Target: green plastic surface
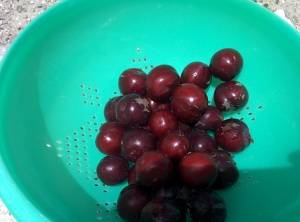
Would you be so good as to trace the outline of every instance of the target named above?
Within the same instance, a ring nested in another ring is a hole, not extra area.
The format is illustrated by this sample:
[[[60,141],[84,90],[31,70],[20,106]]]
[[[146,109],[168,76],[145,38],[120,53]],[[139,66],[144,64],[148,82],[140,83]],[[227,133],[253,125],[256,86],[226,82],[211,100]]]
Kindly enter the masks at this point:
[[[141,68],[147,72],[154,66],[162,64],[171,64],[180,73],[185,65],[193,61],[209,62],[213,53],[222,48],[231,47],[239,50],[244,58],[244,67],[237,80],[242,82],[249,90],[250,98],[246,107],[237,112],[229,113],[226,117],[243,118],[250,128],[254,142],[243,152],[235,155],[235,160],[240,170],[240,180],[230,189],[218,192],[225,198],[228,208],[228,222],[277,221],[300,221],[299,213],[300,209],[300,141],[299,137],[300,119],[299,111],[300,91],[300,34],[274,14],[248,0],[194,0],[176,1],[162,0],[126,1],[66,0],[55,5],[29,24],[16,39],[3,59],[0,69],[0,151],[1,155],[0,164],[1,196],[14,216],[20,221],[122,221],[117,215],[115,203],[120,190],[126,183],[113,187],[103,186],[94,172],[101,155],[95,147],[94,142],[100,124],[104,122],[103,113],[104,104],[112,97],[118,94],[117,79],[122,71],[130,67]],[[210,101],[215,87],[219,82],[215,80],[207,91]]]

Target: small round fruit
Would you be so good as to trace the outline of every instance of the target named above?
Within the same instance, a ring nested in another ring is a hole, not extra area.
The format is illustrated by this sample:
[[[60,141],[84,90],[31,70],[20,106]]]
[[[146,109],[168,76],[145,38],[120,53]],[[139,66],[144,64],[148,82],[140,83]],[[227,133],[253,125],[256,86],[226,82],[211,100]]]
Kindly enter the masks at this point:
[[[183,69],[181,76],[181,83],[191,83],[196,85],[203,89],[205,89],[210,85],[212,76],[210,72],[210,71],[209,67],[205,64],[201,62],[193,62],[189,64]]]
[[[188,138],[181,132],[177,130],[169,133],[164,137],[162,138],[160,143],[159,150],[174,161],[178,161],[190,151],[190,146]]]
[[[202,189],[194,192],[191,196],[187,202],[188,207],[191,220],[191,222],[225,222],[227,215],[227,207],[225,202],[223,198],[217,193],[211,189]]]
[[[99,150],[101,152],[108,155],[116,155],[121,153],[121,141],[126,131],[126,129],[121,125],[117,123],[113,122],[107,122],[101,125],[101,126],[95,142],[96,146]]]
[[[168,65],[160,65],[155,67],[149,72],[148,77],[146,82],[147,92],[148,96],[155,101],[165,101],[169,99],[173,91],[180,83],[180,78],[176,70],[172,66]]]
[[[117,211],[120,217],[125,221],[127,221],[138,222],[140,217],[141,212],[144,207],[151,199],[151,194],[148,192],[142,187],[136,184],[131,184],[122,189],[122,190],[119,195],[117,202]]]
[[[214,106],[210,106],[210,104],[202,115],[201,115],[199,119],[195,124],[195,129],[200,130],[209,131],[214,132],[216,128],[220,125],[224,118],[222,112]]]
[[[248,147],[251,142],[253,142],[253,140],[251,137],[248,126],[242,121],[237,119],[227,119],[222,122],[220,126],[216,129],[215,134],[214,132],[215,139],[218,145],[225,150],[231,152],[238,152],[242,151],[247,147]]]
[[[224,81],[229,81],[236,77],[241,71],[243,66],[243,59],[241,55],[237,50],[230,48],[226,48],[218,51],[212,56],[210,63],[210,68],[211,74],[215,77],[220,79]]]
[[[178,170],[180,178],[184,184],[192,188],[205,188],[209,186],[214,182],[217,177],[218,170],[218,166],[216,163],[209,154],[200,152],[192,152],[183,157],[180,161],[178,166]]]
[[[208,105],[208,99],[206,94],[203,89],[193,84],[188,83],[184,83],[179,86],[173,91],[171,99],[171,108],[173,112],[178,119],[180,121],[190,123],[195,122],[199,119],[201,115],[206,109]]]
[[[239,172],[235,162],[232,156],[227,152],[223,150],[217,150],[215,151],[210,153],[211,156],[215,161],[218,165],[218,175],[215,181],[211,186],[211,188],[216,189],[223,189],[231,187],[235,184],[239,177]]]
[[[163,137],[169,132],[174,130],[178,128],[178,122],[176,118],[173,113],[169,110],[164,109],[161,109],[157,110],[151,114],[148,124],[150,128],[150,130],[153,134],[155,137],[159,138]]]
[[[116,116],[117,122],[126,127],[130,127],[139,126],[145,125],[150,117],[151,113],[151,111],[148,102],[144,97],[137,94],[128,94],[124,96],[123,96],[118,103],[116,109]]]
[[[217,86],[214,92],[214,101],[217,108],[221,111],[229,111],[236,110],[243,107],[247,104],[249,97],[249,96],[248,92],[246,88],[242,83],[235,81],[229,81],[221,83]]]
[[[117,96],[109,100],[106,104],[104,108],[104,116],[106,120],[106,121],[110,121],[115,122],[116,120],[116,107],[118,103],[123,96]]]
[[[140,222],[184,222],[186,221],[186,217],[185,213],[181,208],[181,207],[176,200],[168,199],[154,199],[147,203],[143,209],[141,213],[140,220]]]
[[[134,93],[137,94],[144,96],[146,95],[146,81],[147,77],[146,73],[141,70],[142,69],[134,68],[130,68],[123,71],[120,76],[118,82],[119,89],[122,94],[125,95]]]
[[[137,181],[140,185],[153,189],[157,188],[160,186],[164,185],[172,179],[173,175],[174,168],[172,160],[165,155],[161,152],[157,151],[149,151],[147,152],[146,152],[137,159],[135,167],[136,167],[136,175]]]
[[[123,182],[128,176],[128,170],[129,172],[128,166],[129,166],[127,161],[124,157],[120,156],[105,156],[105,157],[101,159],[97,167],[97,174],[99,178],[104,184],[112,186],[113,185],[117,185]]]
[[[139,157],[141,155],[146,151],[155,150],[157,144],[156,139],[153,134],[144,129],[140,128],[134,128],[129,130],[125,133],[125,134],[121,142],[121,150],[122,154],[128,161],[135,162]]]
[[[188,134],[189,143],[190,141],[191,152],[200,152],[209,153],[214,151],[218,149],[218,148],[217,144],[214,138],[205,132],[203,131],[193,131]]]

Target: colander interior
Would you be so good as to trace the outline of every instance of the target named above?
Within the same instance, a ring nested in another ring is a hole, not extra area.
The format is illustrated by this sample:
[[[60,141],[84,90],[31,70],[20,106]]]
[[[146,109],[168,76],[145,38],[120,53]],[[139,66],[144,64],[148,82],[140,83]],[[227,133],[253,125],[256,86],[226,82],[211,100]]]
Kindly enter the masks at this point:
[[[100,126],[104,122],[103,109],[109,98],[119,95],[117,80],[122,71],[131,67],[142,68],[147,74],[155,65],[166,64],[174,66],[179,74],[189,62],[200,61],[208,64],[213,53],[222,48],[231,47],[240,51],[244,59],[244,68],[236,80],[242,82],[248,89],[250,98],[246,107],[238,111],[226,114],[226,118],[232,117],[242,119],[248,124],[254,143],[242,153],[234,154],[240,173],[239,181],[232,188],[219,192],[225,199],[228,206],[228,221],[299,221],[300,199],[299,185],[300,153],[299,127],[300,119],[298,112],[300,67],[300,39],[299,34],[273,14],[249,1],[234,0],[188,1],[120,1],[67,0],[59,3],[45,12],[30,24],[16,40],[2,62],[0,80],[0,121],[2,126],[0,130],[1,176],[4,182],[1,191],[2,197],[17,219],[24,221],[122,221],[116,213],[116,202],[120,189],[125,186],[126,182],[118,186],[104,186],[98,179],[95,173],[96,166],[103,155],[96,149],[94,141]],[[212,104],[212,94],[219,81],[215,80],[206,92]]]

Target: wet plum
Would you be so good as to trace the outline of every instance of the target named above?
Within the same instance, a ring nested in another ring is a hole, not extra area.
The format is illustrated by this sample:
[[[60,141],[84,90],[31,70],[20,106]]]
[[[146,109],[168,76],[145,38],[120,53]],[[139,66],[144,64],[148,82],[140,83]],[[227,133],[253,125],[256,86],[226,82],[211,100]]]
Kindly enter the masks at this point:
[[[186,220],[185,212],[183,211],[177,201],[169,199],[154,199],[146,204],[141,213],[140,220],[140,222],[185,222]]]
[[[223,222],[226,220],[227,214],[227,207],[225,202],[223,198],[217,193],[214,190],[210,189],[202,189],[194,192],[191,196],[187,202],[188,207],[189,209],[190,217],[192,222]]]
[[[115,97],[114,97],[107,102],[104,108],[104,118],[105,116],[106,121],[116,121],[116,107],[119,101],[123,96],[117,96]]]
[[[106,156],[101,159],[97,167],[97,174],[99,178],[104,184],[109,185],[116,185],[122,183],[128,176],[128,170],[129,172],[128,166],[129,166],[127,161],[124,157],[117,155],[113,155],[109,156]]]
[[[218,165],[218,175],[215,181],[211,186],[211,188],[216,189],[223,189],[231,187],[238,180],[239,176],[239,172],[235,162],[232,157],[231,154],[223,150],[218,150],[211,153],[210,154],[211,156],[215,161]]]
[[[212,158],[209,154],[200,152],[193,152],[184,156],[180,161],[178,167],[178,171],[180,178],[184,184],[192,188],[205,188],[211,185],[215,180],[217,176],[218,170],[218,166],[217,164]]]
[[[195,124],[195,129],[200,130],[209,131],[214,132],[216,128],[220,125],[223,120],[224,119],[223,114],[219,109],[214,106],[210,106],[210,104],[205,111],[200,117],[199,119]]]
[[[127,131],[122,139],[121,144],[121,150],[122,154],[128,161],[135,162],[141,154],[142,155],[145,151],[155,150],[157,144],[156,139],[152,133],[144,129],[140,128],[134,128]]]
[[[222,122],[220,126],[216,129],[215,134],[214,132],[215,139],[218,145],[225,150],[231,152],[239,152],[244,150],[253,140],[251,137],[248,126],[242,121],[237,119],[227,119]]]
[[[113,122],[107,122],[101,125],[101,126],[95,142],[96,143],[96,147],[103,153],[109,155],[116,155],[121,153],[121,141],[126,131],[126,129],[121,125],[117,123]]]
[[[211,74],[215,77],[220,79],[224,81],[229,81],[236,77],[241,71],[243,66],[243,59],[241,55],[237,50],[230,48],[225,48],[216,52],[212,57],[210,63],[210,68]]]
[[[136,174],[137,182],[143,186],[148,188],[155,189],[159,187],[164,185],[172,179],[173,175],[174,168],[172,160],[166,156],[166,155],[161,152],[157,151],[148,151],[143,154],[137,159],[135,167],[136,167]]]
[[[193,131],[188,134],[188,137],[192,153],[193,152],[200,152],[209,153],[214,151],[218,149],[217,143],[216,142],[214,138],[205,132],[203,131]]]
[[[148,96],[155,101],[165,101],[169,99],[173,91],[180,83],[180,78],[176,70],[172,66],[168,65],[160,65],[155,67],[149,72],[148,77],[146,82],[147,92]]]
[[[186,135],[192,131],[193,129],[192,124],[184,123],[180,121],[178,121],[178,130],[182,132],[182,133]]]
[[[190,146],[188,138],[181,132],[178,130],[169,133],[164,137],[162,138],[159,146],[158,149],[174,161],[178,161],[190,151]]]
[[[119,195],[117,202],[117,211],[120,217],[125,221],[138,222],[140,217],[141,212],[146,204],[151,200],[151,193],[150,193],[142,187],[136,184],[131,184],[122,189]]]
[[[236,110],[243,107],[247,104],[249,97],[249,96],[248,92],[246,88],[242,83],[235,81],[229,81],[221,83],[217,86],[214,92],[214,101],[217,108],[221,111],[229,111]]]
[[[148,96],[144,97],[146,98],[149,104],[151,111],[153,112],[159,109],[165,109],[170,110],[170,103],[169,101],[159,102],[153,100]]]
[[[203,89],[205,89],[210,85],[212,76],[210,72],[209,66],[201,62],[191,62],[193,63],[189,63],[183,70],[181,76],[181,83],[191,83],[196,85]]]
[[[157,110],[151,114],[148,124],[150,128],[150,132],[151,131],[155,137],[160,138],[164,136],[169,132],[174,130],[178,128],[178,122],[176,118],[173,113],[169,110],[164,109],[161,109]]]
[[[116,109],[116,118],[118,123],[126,127],[130,127],[139,126],[145,125],[150,117],[151,113],[151,111],[148,102],[144,97],[137,94],[128,94],[124,96],[123,96],[118,103]]]
[[[206,109],[208,105],[208,99],[206,94],[203,89],[193,84],[188,83],[184,83],[179,86],[173,91],[171,99],[171,108],[173,112],[178,119],[180,121],[190,123],[195,122],[199,119],[201,115]]]
[[[146,73],[141,70],[142,69],[134,68],[130,68],[123,71],[120,76],[118,82],[119,89],[122,94],[125,95],[134,93],[137,94],[144,96],[146,95],[146,81],[147,77]]]

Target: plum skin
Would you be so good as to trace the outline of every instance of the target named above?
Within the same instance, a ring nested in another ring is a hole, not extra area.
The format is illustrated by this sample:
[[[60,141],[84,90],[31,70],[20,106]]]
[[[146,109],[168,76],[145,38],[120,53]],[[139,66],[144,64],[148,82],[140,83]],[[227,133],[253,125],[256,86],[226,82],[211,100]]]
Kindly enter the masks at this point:
[[[241,108],[245,106],[247,103],[249,99],[249,94],[247,88],[241,83],[237,81],[229,81],[221,83],[217,86],[214,92],[214,96],[213,96],[216,107],[221,111],[233,111]]]
[[[226,151],[222,150],[217,150],[215,151],[210,153],[211,157],[215,160],[218,165],[218,175],[216,179],[212,185],[211,184],[211,188],[218,190],[221,189],[225,189],[231,187],[235,184],[239,177],[239,171],[234,160],[230,153]]]
[[[187,201],[187,204],[189,209],[190,217],[192,222],[223,222],[226,220],[227,214],[227,207],[224,199],[217,193],[214,190],[210,189],[198,189],[193,193]]]
[[[148,102],[144,97],[137,94],[127,94],[122,97],[118,103],[116,107],[116,116],[117,122],[127,128],[129,127],[142,126],[146,124],[149,119],[151,115],[151,111]]]
[[[241,72],[243,65],[243,59],[241,55],[237,50],[230,48],[225,48],[216,52],[212,57],[210,61],[210,68],[211,74],[215,77],[220,79],[224,81],[229,81],[233,79]]]
[[[174,114],[180,122],[181,121],[187,123],[191,123],[195,122],[199,119],[201,115],[206,109],[208,105],[208,98],[204,90],[197,86],[193,84],[189,83],[183,83],[174,90],[172,94],[171,101],[171,108]]]
[[[99,178],[104,184],[109,185],[117,185],[121,183],[128,177],[128,173],[129,171],[128,166],[129,166],[127,161],[124,157],[117,155],[112,155],[110,156],[106,156],[100,160],[100,161],[97,167],[97,174]]]
[[[242,121],[238,119],[226,119],[228,120],[224,120],[216,130],[214,135],[217,143],[220,147],[229,152],[240,152],[247,148],[251,142],[252,143],[253,143],[253,139],[251,137],[248,126]]]
[[[173,91],[180,83],[180,78],[176,70],[172,66],[168,65],[160,65],[155,67],[149,72],[148,77],[146,83],[147,93],[150,98],[155,101],[165,101],[169,99]]]
[[[96,138],[95,142],[96,146],[99,150],[101,152],[108,155],[116,155],[121,153],[121,141],[126,131],[126,129],[121,125],[115,122],[107,122],[103,124],[102,124]]]
[[[124,70],[121,74],[118,81],[118,84],[120,91],[123,95],[135,93],[141,95],[141,96],[145,96],[146,94],[146,83],[147,77],[146,73],[141,70],[142,69],[134,68],[131,68]]]
[[[143,209],[141,213],[140,220],[140,222],[185,222],[186,220],[185,212],[181,209],[181,207],[176,200],[170,199],[165,199],[161,198],[163,199],[155,199],[147,203]]]
[[[124,135],[121,142],[121,152],[126,159],[131,162],[136,162],[140,155],[142,155],[144,152],[156,149],[156,139],[153,134],[146,130],[142,128],[135,128],[128,130]]]
[[[209,186],[216,180],[218,171],[218,166],[217,164],[212,158],[209,154],[200,152],[191,152],[193,153],[189,153],[182,158],[179,162],[178,167],[178,171],[181,181],[187,186],[191,188],[205,188]]]
[[[166,155],[161,152],[157,150],[153,150],[155,151],[148,151],[143,154],[137,159],[135,167],[136,171],[136,178],[138,183],[143,186],[151,189],[155,189],[166,184],[167,183],[172,179],[174,171],[174,166],[172,160],[166,156]]]
[[[127,221],[138,222],[140,217],[141,212],[144,207],[151,199],[151,194],[146,190],[142,187],[136,184],[130,184],[122,189],[119,195],[117,202],[117,211],[119,215],[123,220]]]

